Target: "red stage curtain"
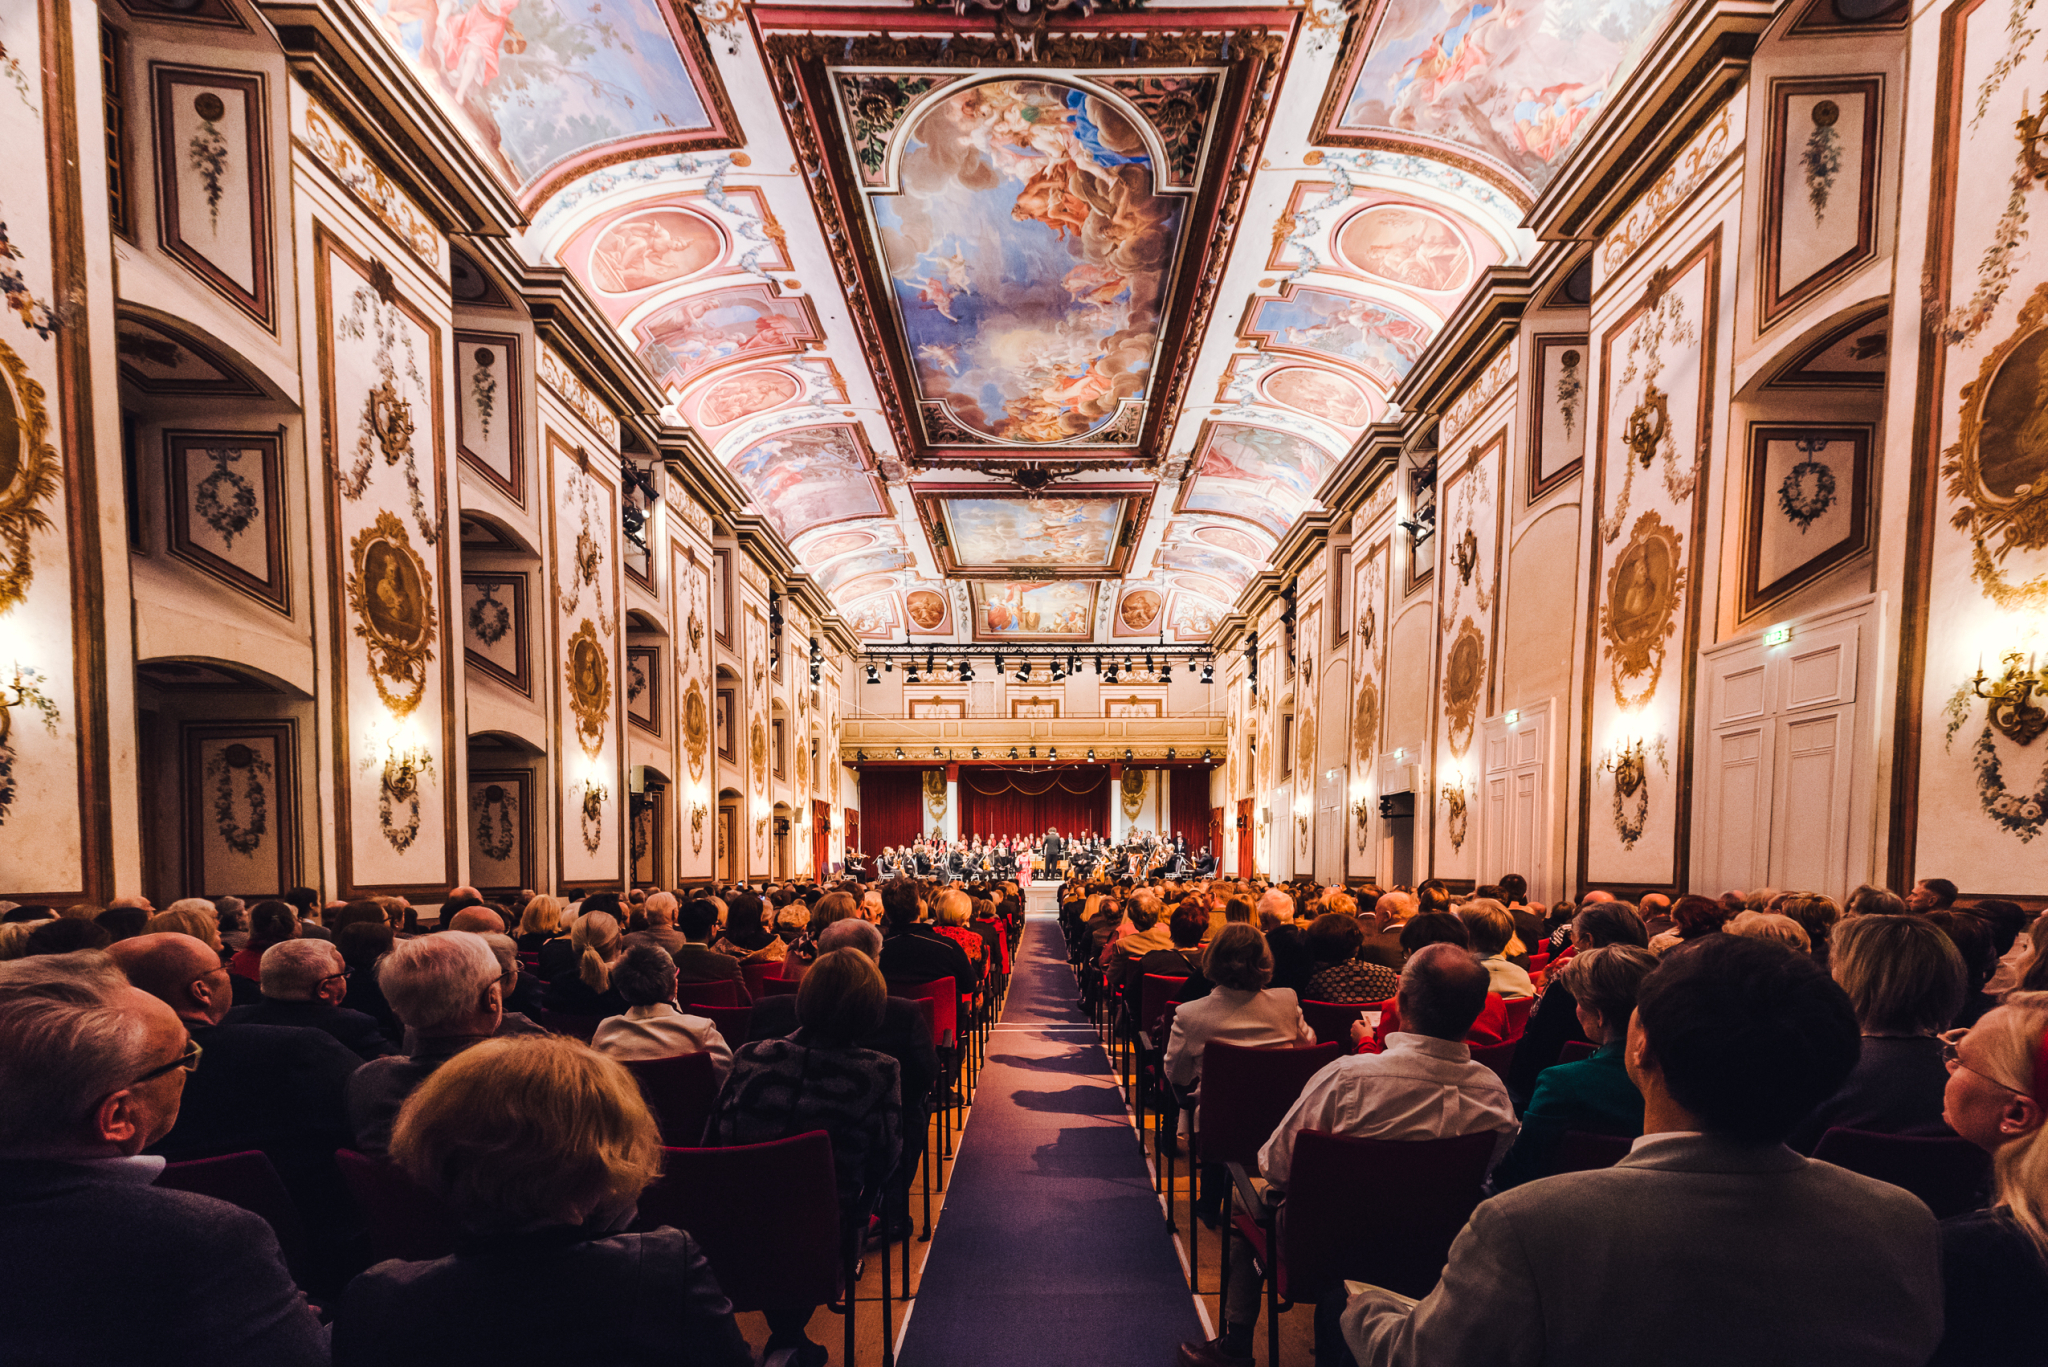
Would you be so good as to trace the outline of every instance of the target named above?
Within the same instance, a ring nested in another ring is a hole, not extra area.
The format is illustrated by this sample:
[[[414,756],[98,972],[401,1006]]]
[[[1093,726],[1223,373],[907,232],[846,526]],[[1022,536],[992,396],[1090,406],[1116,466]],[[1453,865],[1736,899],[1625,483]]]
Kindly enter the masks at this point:
[[[860,787],[861,838],[865,842],[863,852],[876,857],[884,847],[898,847],[909,844],[932,825],[924,805],[922,770],[910,767],[864,767],[859,770]]]
[[[1210,789],[1210,771],[1206,769],[1173,769],[1171,774],[1170,820],[1173,833],[1184,837],[1190,854],[1198,853],[1209,841]]]
[[[984,839],[1041,835],[1053,827],[1069,837],[1090,831],[1105,835],[1109,832],[1110,787],[1105,766],[1081,766],[1052,769],[962,765],[959,772],[959,828],[963,836],[979,835]]]

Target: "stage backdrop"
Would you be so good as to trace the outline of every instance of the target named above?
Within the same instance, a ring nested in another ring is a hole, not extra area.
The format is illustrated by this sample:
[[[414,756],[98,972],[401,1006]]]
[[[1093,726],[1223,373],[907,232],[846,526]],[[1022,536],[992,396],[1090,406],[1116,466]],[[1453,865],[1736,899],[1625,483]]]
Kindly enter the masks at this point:
[[[1183,837],[1191,854],[1197,853],[1209,842],[1210,786],[1210,772],[1205,769],[1173,769],[1172,774],[1170,813],[1172,833]]]
[[[860,799],[860,835],[865,853],[877,858],[883,848],[905,846],[937,824],[924,812],[923,771],[915,768],[863,767],[859,769]]]
[[[1110,828],[1111,787],[1106,766],[1080,766],[1049,769],[984,765],[961,765],[959,773],[960,832],[965,836],[979,835],[984,839],[1007,836],[1039,835],[1054,827],[1067,837],[1091,831],[1106,835]]]

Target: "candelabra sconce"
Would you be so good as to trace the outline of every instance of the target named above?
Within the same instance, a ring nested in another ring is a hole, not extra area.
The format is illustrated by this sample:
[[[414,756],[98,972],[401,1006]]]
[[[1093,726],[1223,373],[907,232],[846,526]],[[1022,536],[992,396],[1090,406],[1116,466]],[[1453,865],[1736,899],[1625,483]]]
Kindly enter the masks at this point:
[[[432,752],[421,742],[401,743],[395,734],[387,743],[381,778],[382,792],[395,802],[410,801],[417,796],[421,783],[433,769]]]
[[[1988,678],[1980,667],[1970,682],[1973,694],[1987,701],[1987,720],[1992,727],[2019,745],[2028,745],[2048,729],[2048,711],[2034,700],[2037,694],[2048,697],[2048,668],[2041,667],[2033,655],[2027,656],[2023,665],[2019,651],[2008,651],[2002,657],[2004,673]],[[2048,163],[2044,163],[2041,175],[2048,176]],[[4,728],[0,728],[0,737],[4,737]]]
[[[2035,179],[2048,180],[2048,156],[2044,156],[2041,149],[2048,137],[2048,95],[2045,91],[2038,111],[2031,113],[2024,112],[2031,101],[2030,92],[2023,95],[2021,106],[2023,111],[2016,123],[2017,138],[2022,147],[2022,155],[2028,174]]]
[[[1298,845],[1304,852],[1308,848],[1310,824],[1310,818],[1305,815],[1296,815]]]
[[[693,853],[701,853],[703,846],[705,830],[708,814],[708,806],[701,802],[694,802],[690,810],[691,833]]]
[[[1349,807],[1354,818],[1357,847],[1361,853],[1367,849],[1371,817],[1374,807],[1370,798],[1360,797],[1353,800]]]

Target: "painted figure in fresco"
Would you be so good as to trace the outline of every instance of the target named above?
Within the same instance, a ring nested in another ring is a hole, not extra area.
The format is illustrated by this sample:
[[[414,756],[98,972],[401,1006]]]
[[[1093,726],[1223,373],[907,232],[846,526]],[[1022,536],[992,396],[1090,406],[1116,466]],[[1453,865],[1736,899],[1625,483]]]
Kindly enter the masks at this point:
[[[441,51],[442,67],[452,77],[454,98],[457,104],[467,104],[472,96],[498,76],[500,47],[515,53],[525,50],[525,40],[512,25],[512,14],[520,0],[479,0],[470,10],[445,29]]]

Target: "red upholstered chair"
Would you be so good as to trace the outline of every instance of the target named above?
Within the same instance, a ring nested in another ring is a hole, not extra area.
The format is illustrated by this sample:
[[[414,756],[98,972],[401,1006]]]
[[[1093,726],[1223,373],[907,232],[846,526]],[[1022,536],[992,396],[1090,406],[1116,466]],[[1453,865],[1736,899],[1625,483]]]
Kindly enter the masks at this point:
[[[730,980],[678,983],[676,1001],[678,1006],[687,1011],[693,1006],[735,1007],[741,1005],[739,990]]]
[[[444,1204],[395,1165],[345,1149],[336,1151],[337,1165],[366,1224],[373,1259],[432,1260],[452,1254],[459,1235],[459,1224]]]
[[[1510,1039],[1518,1039],[1525,1031],[1526,1025],[1536,1000],[1533,996],[1522,998],[1505,998],[1504,1003],[1508,1018]]]
[[[545,1029],[552,1033],[575,1038],[588,1043],[605,1017],[573,1015],[544,1008],[536,1008],[532,1018]]]
[[[810,964],[798,962],[786,958],[782,962],[782,972],[779,978],[771,977],[764,979],[764,985],[780,982],[797,983],[808,970]],[[779,990],[770,987],[770,991]]]
[[[1164,1101],[1159,1087],[1152,1085],[1165,1044],[1165,1037],[1158,1028],[1169,1001],[1177,999],[1187,980],[1185,976],[1177,977],[1146,974],[1140,981],[1133,1034],[1135,1049],[1136,1083],[1132,1091],[1139,1130],[1144,1129],[1148,1091],[1157,1101],[1156,1109],[1163,1109]]]
[[[785,960],[742,963],[741,967],[743,977],[750,997],[757,998],[764,992],[761,985],[767,979],[780,977]]]
[[[1337,1003],[1303,1000],[1299,1004],[1305,1020],[1314,1032],[1319,1043],[1338,1043],[1348,1052],[1352,1048],[1350,1030],[1352,1023],[1362,1018],[1372,1004],[1362,1003]]]
[[[930,1000],[933,1005],[932,1025],[934,1046],[939,1055],[941,1070],[941,1085],[951,1089],[953,1100],[940,1100],[937,1108],[941,1119],[941,1162],[952,1157],[952,1132],[954,1108],[965,1099],[961,1067],[959,1016],[960,995],[956,981],[949,977],[921,983],[887,982],[889,995],[915,1000]]]
[[[1839,1127],[1826,1130],[1810,1156],[1907,1190],[1922,1200],[1939,1219],[1982,1207],[1989,1190],[1992,1164],[1990,1156],[1968,1141],[1957,1137],[1903,1136]]]
[[[1276,1214],[1247,1189],[1246,1206],[1260,1215],[1240,1213],[1233,1223],[1250,1240],[1267,1275],[1268,1362],[1278,1363],[1278,1317],[1284,1303],[1312,1302],[1339,1288],[1345,1279],[1371,1283],[1418,1299],[1429,1294],[1440,1278],[1451,1244],[1481,1200],[1481,1184],[1498,1135],[1491,1131],[1437,1140],[1409,1141],[1357,1138],[1304,1130],[1297,1138],[1287,1192],[1285,1227],[1278,1232],[1280,1256],[1277,1262],[1267,1256],[1275,1237]]]
[[[1502,1043],[1488,1046],[1471,1046],[1472,1059],[1493,1070],[1504,1082],[1520,1040],[1518,1035]]]
[[[300,1281],[307,1240],[302,1216],[266,1154],[260,1151],[251,1150],[169,1164],[157,1177],[154,1185],[212,1197],[256,1214],[271,1225],[289,1268]]]
[[[736,1050],[749,1040],[753,1007],[749,1005],[736,1007],[695,1006],[684,1009],[686,1013],[710,1019],[730,1048]]]
[[[624,1066],[633,1074],[658,1125],[665,1145],[691,1148],[701,1143],[719,1088],[714,1057],[708,1053],[694,1053],[659,1059],[624,1061]]]
[[[793,995],[799,990],[800,982],[797,977],[770,977],[762,979],[760,995]]]
[[[1573,1040],[1564,1043],[1561,1047],[1558,1058],[1560,1064],[1580,1061],[1591,1057],[1597,1047],[1589,1042]]]
[[[1552,1173],[1559,1173],[1596,1170],[1613,1166],[1629,1153],[1634,1137],[1609,1135],[1573,1130],[1565,1133],[1559,1143],[1552,1165]]]
[[[853,1281],[847,1274],[853,1241],[842,1236],[830,1138],[824,1131],[812,1131],[788,1139],[726,1148],[670,1147],[663,1150],[663,1175],[640,1196],[639,1223],[645,1229],[668,1225],[687,1231],[697,1241],[735,1310],[745,1312],[784,1308],[804,1309],[837,1302]],[[846,1304],[846,1363],[855,1361],[853,1297]]]
[[[1152,1080],[1159,1103],[1155,1111],[1154,1157],[1155,1188],[1167,1192],[1166,1213],[1168,1230],[1176,1229],[1171,1192],[1174,1186],[1179,1122],[1184,1106],[1165,1073],[1164,1056],[1180,1002],[1170,999],[1163,1004],[1156,1031],[1141,1034],[1140,1042],[1145,1054],[1145,1066]],[[1162,1155],[1164,1159],[1163,1180],[1159,1170]]]

